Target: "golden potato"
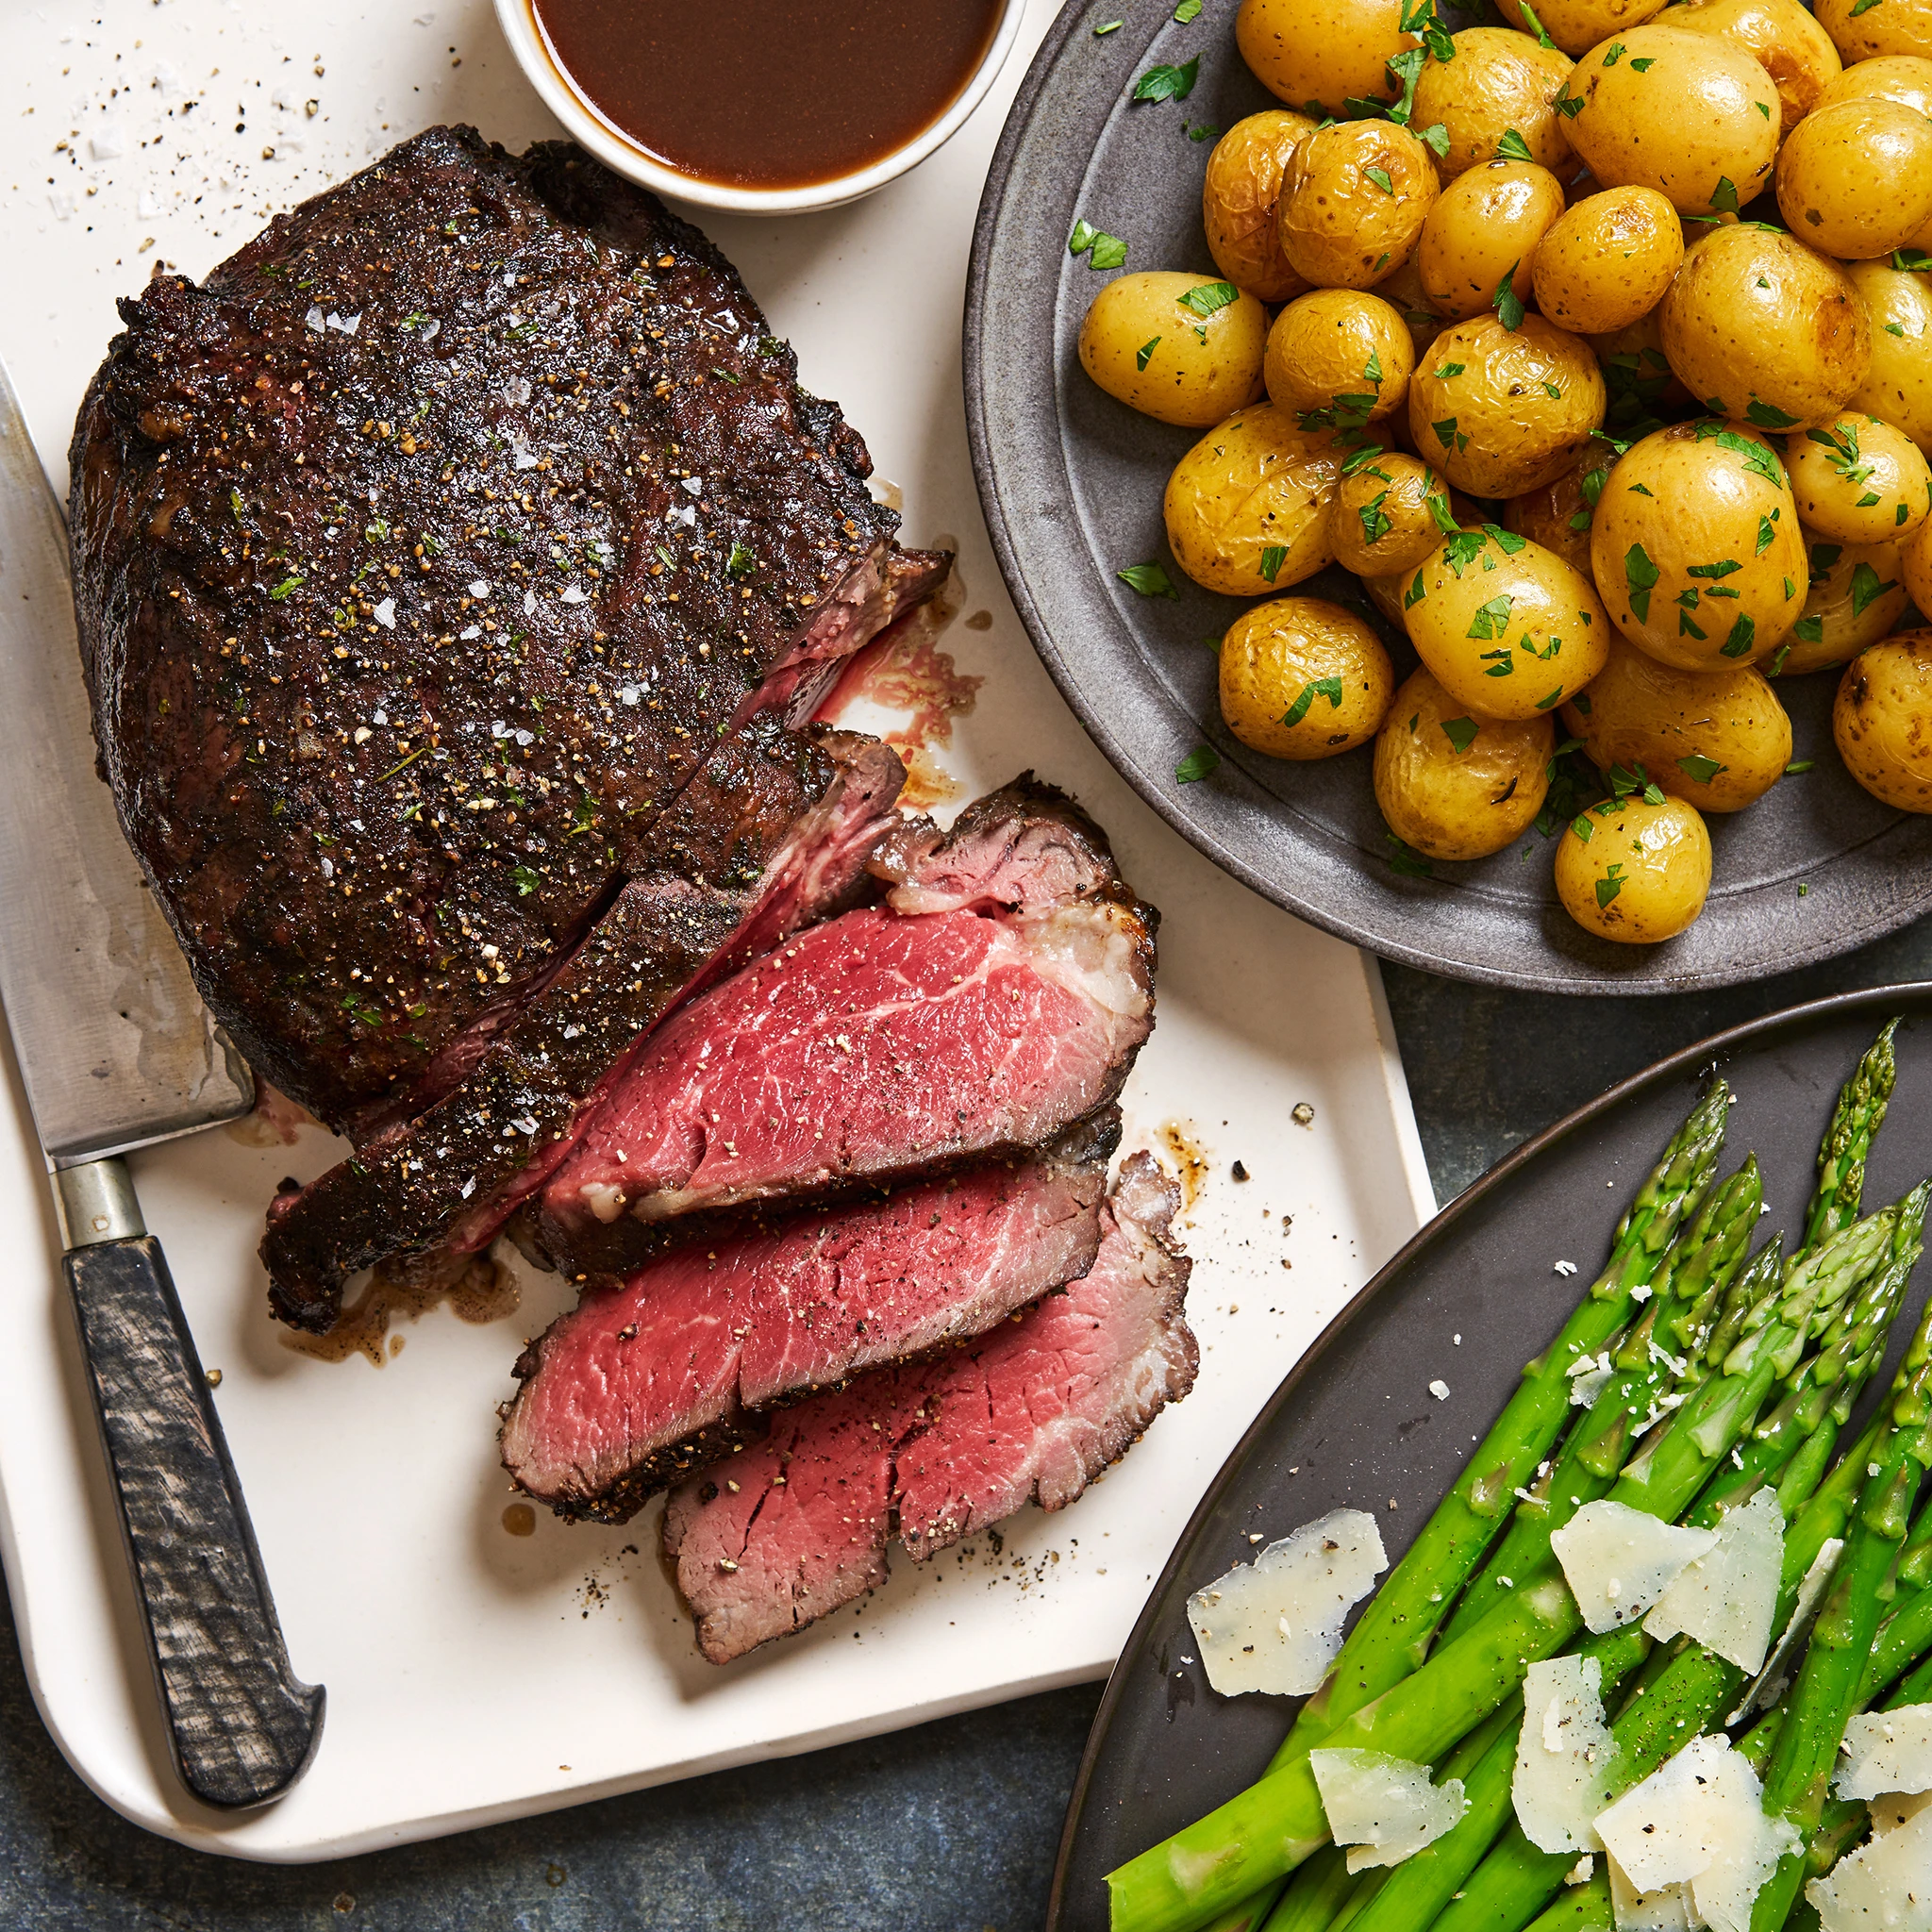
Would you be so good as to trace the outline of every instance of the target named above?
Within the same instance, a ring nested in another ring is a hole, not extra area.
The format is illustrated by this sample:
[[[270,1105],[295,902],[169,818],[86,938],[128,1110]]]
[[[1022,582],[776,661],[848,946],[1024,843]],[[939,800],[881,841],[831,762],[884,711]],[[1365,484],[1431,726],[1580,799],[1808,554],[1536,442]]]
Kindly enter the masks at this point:
[[[1364,591],[1377,609],[1392,624],[1401,626],[1401,593],[1407,575],[1406,572],[1384,576],[1364,577],[1360,580]]]
[[[1612,422],[1634,420],[1687,408],[1692,400],[1663,352],[1660,308],[1655,308],[1621,330],[1587,337],[1603,369]]]
[[[1370,741],[1389,709],[1394,681],[1389,653],[1373,628],[1341,607],[1316,597],[1275,598],[1243,613],[1224,636],[1219,654],[1220,707],[1228,728],[1244,743],[1270,756],[1302,761],[1324,759]]]
[[[1552,552],[1492,525],[1445,538],[1410,574],[1403,596],[1405,628],[1424,662],[1457,701],[1491,717],[1526,719],[1550,711],[1563,697],[1582,689],[1601,670],[1608,649],[1611,625],[1590,580]]]
[[[1932,522],[1928,522],[1900,552],[1900,569],[1892,574],[1902,575],[1910,601],[1923,614],[1932,609]]]
[[[1661,301],[1685,257],[1682,225],[1672,205],[1657,191],[1640,186],[1605,190],[1574,204],[1544,233],[1534,257],[1535,303],[1551,323],[1573,333],[1593,336],[1612,334],[1639,322]]]
[[[1771,76],[1781,101],[1781,137],[1788,137],[1797,123],[1816,107],[1841,72],[1840,57],[1829,37],[1798,0],[1684,0],[1670,10],[1669,25],[1721,37],[1756,58]]]
[[[1779,209],[1793,232],[1823,253],[1844,259],[1862,259],[1888,254],[1912,241],[1932,220],[1932,122],[1918,111],[1885,98],[1853,99],[1813,110],[1786,141],[1776,165],[1776,189]]]
[[[1848,263],[1843,271],[1867,318],[1870,351],[1866,375],[1846,400],[1848,405],[1889,422],[1907,434],[1928,457],[1932,457],[1932,289],[1924,275],[1894,270],[1884,262]]]
[[[1686,215],[1734,212],[1754,197],[1770,176],[1777,149],[1781,102],[1770,76],[1752,56],[1725,40],[1661,24],[1634,27],[1581,57],[1567,85],[1567,97],[1583,103],[1566,124],[1573,147],[1604,187],[1642,186],[1656,189]]]
[[[1377,295],[1357,291],[1324,289],[1301,296],[1282,309],[1269,331],[1264,358],[1264,380],[1272,402],[1302,418],[1304,427],[1357,428],[1396,409],[1404,402],[1415,358],[1409,331],[1399,311]]]
[[[1740,810],[1778,782],[1791,758],[1791,724],[1768,680],[1755,668],[1707,675],[1673,670],[1619,639],[1613,641],[1607,662],[1588,689],[1563,706],[1564,724],[1602,772],[1621,768],[1710,813]]]
[[[1847,100],[1876,97],[1890,100],[1932,117],[1932,58],[1913,56],[1886,56],[1860,60],[1846,68],[1824,90],[1814,106],[1825,106]]]
[[[1425,216],[1441,190],[1430,151],[1409,130],[1384,120],[1340,123],[1323,127],[1297,145],[1288,159],[1277,212],[1277,229],[1282,254],[1298,275],[1316,287],[1367,289],[1401,266],[1415,246]]]
[[[1407,327],[1416,358],[1420,360],[1445,323],[1428,305],[1421,281],[1418,247],[1397,269],[1378,281],[1374,291],[1401,313]]]
[[[1555,742],[1553,723],[1546,717],[1502,722],[1471,712],[1450,695],[1425,667],[1413,672],[1397,691],[1374,744],[1374,784],[1376,800],[1391,831],[1407,845],[1434,859],[1471,860],[1500,851],[1529,827],[1543,805]]]
[[[1826,425],[1788,439],[1787,464],[1801,520],[1808,529],[1843,543],[1897,543],[1907,541],[1932,514],[1932,468],[1915,443],[1901,430],[1861,412],[1847,412]]]
[[[1394,100],[1402,91],[1386,70],[1390,58],[1418,43],[1418,37],[1401,26],[1407,0],[1241,0],[1235,23],[1236,43],[1246,64],[1262,85],[1290,106],[1315,114],[1343,115],[1349,98]]]
[[[1810,578],[1805,608],[1784,642],[1767,662],[1767,675],[1776,677],[1793,676],[1843,664],[1890,631],[1911,601],[1906,558],[1898,544],[1848,544],[1819,539],[1805,532]]]
[[[1555,861],[1555,882],[1560,903],[1578,924],[1603,938],[1622,943],[1651,944],[1673,938],[1691,925],[1704,908],[1711,877],[1711,849],[1707,829],[1693,805],[1667,795],[1660,805],[1635,794],[1602,802],[1581,814],[1560,836]]]
[[[1276,222],[1284,169],[1292,148],[1317,125],[1305,114],[1284,108],[1265,110],[1243,118],[1221,138],[1210,155],[1203,186],[1203,221],[1209,251],[1223,275],[1240,288],[1271,305],[1291,299],[1307,286],[1280,254]]]
[[[1802,611],[1806,564],[1796,508],[1786,475],[1769,444],[1759,436],[1707,419],[1657,430],[1632,446],[1611,470],[1592,517],[1593,578],[1616,624],[1629,641],[1663,663],[1689,671],[1720,671],[1754,663],[1776,648]]]
[[[1261,596],[1297,584],[1333,560],[1327,517],[1344,454],[1327,432],[1300,430],[1287,413],[1260,403],[1222,422],[1183,458],[1169,478],[1163,507],[1169,544],[1182,571],[1208,589],[1238,596]]]
[[[1872,327],[1847,271],[1781,232],[1740,225],[1718,228],[1688,248],[1683,265],[1660,305],[1662,346],[1674,371],[1707,410],[1766,429],[1802,428],[1825,420],[1844,407],[1865,380],[1874,355]]]
[[[1614,34],[1641,25],[1658,12],[1665,0],[1534,0],[1534,12],[1547,35],[1564,52],[1575,58]],[[1534,32],[1522,0],[1497,0],[1498,8],[1509,21],[1525,31]]]
[[[1515,133],[1532,161],[1554,171],[1572,158],[1562,121],[1552,105],[1572,69],[1571,58],[1514,30],[1475,26],[1453,36],[1454,57],[1446,61],[1429,56],[1418,78],[1409,125],[1419,129],[1441,126],[1447,138],[1447,152],[1437,163],[1445,181],[1481,162],[1495,158],[1507,134]]]
[[[1919,813],[1932,812],[1932,630],[1920,629],[1897,634],[1869,647],[1848,665],[1834,702],[1833,737],[1849,773],[1863,789],[1893,808]]]
[[[1932,57],[1932,5],[1926,0],[1817,0],[1814,9],[1819,24],[1832,39],[1842,59],[1848,63],[1890,56]]]
[[[1590,535],[1593,506],[1615,459],[1607,445],[1591,445],[1560,475],[1538,489],[1508,499],[1504,506],[1504,527],[1555,553],[1588,579],[1592,570]]]
[[[1440,467],[1452,484],[1479,497],[1502,498],[1522,494],[1563,474],[1604,419],[1607,397],[1602,375],[1587,343],[1530,313],[1513,332],[1492,312],[1455,325],[1437,338],[1410,378],[1407,416],[1418,451]]]
[[[1268,321],[1261,302],[1226,282],[1166,271],[1125,274],[1106,285],[1094,298],[1082,324],[1078,346],[1081,362],[1099,386],[1119,400],[1160,421],[1193,428],[1215,423],[1259,395]]]
[[[1433,549],[1442,534],[1438,516],[1450,517],[1448,485],[1438,474],[1412,455],[1383,451],[1349,458],[1330,513],[1330,538],[1337,563],[1365,578],[1391,575],[1410,569]]]
[[[1443,190],[1424,219],[1417,252],[1424,290],[1438,313],[1459,321],[1491,308],[1507,279],[1520,303],[1530,299],[1539,242],[1564,212],[1562,184],[1545,168],[1517,160],[1489,160],[1463,172]]]

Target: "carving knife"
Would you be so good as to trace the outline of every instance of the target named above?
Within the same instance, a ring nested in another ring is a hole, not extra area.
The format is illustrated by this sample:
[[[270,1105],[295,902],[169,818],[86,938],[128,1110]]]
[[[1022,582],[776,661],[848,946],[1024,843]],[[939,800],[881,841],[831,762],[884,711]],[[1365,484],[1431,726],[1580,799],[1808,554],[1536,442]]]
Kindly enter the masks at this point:
[[[325,1693],[295,1678],[225,1437],[161,1249],[144,1228],[124,1155],[245,1113],[254,1103],[253,1075],[201,1004],[185,961],[120,829],[108,788],[97,777],[70,588],[67,538],[5,364],[0,362],[0,998],[49,1172],[64,1249],[63,1266],[176,1767],[189,1791],[210,1805],[238,1808],[276,1798],[308,1768],[320,1735]]]

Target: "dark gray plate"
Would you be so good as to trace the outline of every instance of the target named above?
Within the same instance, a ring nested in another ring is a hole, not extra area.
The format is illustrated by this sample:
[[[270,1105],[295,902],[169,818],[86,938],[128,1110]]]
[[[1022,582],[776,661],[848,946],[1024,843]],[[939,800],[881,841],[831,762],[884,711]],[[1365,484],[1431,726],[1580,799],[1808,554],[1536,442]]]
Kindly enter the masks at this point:
[[[1212,0],[1194,23],[1174,25],[1172,0],[1093,0],[1068,8],[1035,58],[997,149],[977,221],[965,316],[964,362],[970,439],[981,500],[1007,585],[1050,674],[1103,751],[1149,803],[1203,852],[1257,891],[1326,929],[1407,963],[1459,976],[1574,993],[1665,992],[1733,983],[1846,952],[1932,908],[1932,819],[1890,812],[1859,790],[1840,768],[1828,728],[1836,675],[1824,673],[1779,687],[1795,726],[1796,757],[1819,761],[1743,814],[1711,819],[1716,879],[1705,916],[1682,938],[1656,948],[1620,947],[1582,933],[1554,899],[1548,843],[1535,834],[1497,857],[1414,880],[1392,873],[1365,752],[1313,766],[1281,762],[1241,747],[1220,724],[1213,655],[1199,641],[1223,633],[1243,605],[1189,584],[1166,554],[1159,504],[1168,472],[1198,435],[1143,418],[1105,395],[1080,371],[1074,347],[1083,312],[1105,279],[1064,246],[1077,217],[1129,242],[1129,268],[1212,269],[1199,225],[1199,190],[1211,142],[1190,141],[1189,126],[1224,126],[1273,101],[1246,71],[1232,42],[1232,0]],[[1128,104],[1133,80],[1154,60],[1179,63],[1200,55],[1199,82],[1184,103]],[[1180,587],[1179,601],[1140,598],[1114,577],[1121,566],[1161,558]],[[1224,760],[1211,779],[1181,787],[1175,763],[1205,741]],[[1336,569],[1298,588],[1366,608],[1354,578]],[[1405,674],[1415,658],[1398,634],[1377,620]],[[1092,25],[1119,15],[1125,24],[1097,40]]]
[[[1374,1509],[1391,1559],[1398,1558],[1510,1393],[1523,1364],[1553,1337],[1606,1256],[1617,1218],[1714,1066],[1736,1090],[1722,1172],[1755,1149],[1767,1175],[1765,1230],[1799,1225],[1814,1175],[1816,1147],[1837,1090],[1887,1017],[1902,1012],[1896,1096],[1871,1159],[1864,1198],[1873,1206],[1898,1197],[1932,1168],[1932,982],[1848,994],[1769,1016],[1687,1049],[1606,1093],[1509,1156],[1422,1230],[1331,1324],[1284,1382],[1216,1478],[1169,1561],[1108,1681],[1071,1799],[1048,1913],[1051,1932],[1107,1932],[1106,1874],[1246,1787],[1261,1773],[1296,1707],[1291,1699],[1217,1696],[1195,1660],[1185,1613],[1186,1597],[1254,1553],[1250,1531],[1271,1541],[1339,1506]],[[1926,1267],[1894,1326],[1890,1357],[1870,1397],[1888,1381],[1924,1299]],[[1581,1273],[1566,1279],[1553,1270],[1557,1259],[1574,1260]],[[1451,1387],[1446,1402],[1427,1393],[1436,1376]]]

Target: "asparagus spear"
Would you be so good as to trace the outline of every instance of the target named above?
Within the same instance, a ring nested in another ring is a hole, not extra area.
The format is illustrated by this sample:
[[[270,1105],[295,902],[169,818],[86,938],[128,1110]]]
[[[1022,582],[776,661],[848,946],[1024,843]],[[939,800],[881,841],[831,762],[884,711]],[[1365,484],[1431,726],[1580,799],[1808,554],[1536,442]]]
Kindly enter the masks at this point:
[[[1445,1642],[1464,1633],[1511,1587],[1513,1578],[1530,1574],[1548,1558],[1551,1537],[1585,1504],[1607,1493],[1634,1442],[1656,1420],[1668,1379],[1681,1379],[1690,1366],[1657,1341],[1674,1318],[1737,1283],[1762,1202],[1761,1180],[1754,1155],[1729,1180],[1710,1191],[1693,1224],[1680,1232],[1658,1273],[1658,1288],[1611,1354],[1613,1374],[1567,1438],[1557,1458],[1515,1513],[1506,1534],[1442,1630]],[[1743,1275],[1759,1292],[1774,1279],[1775,1253],[1769,1250]]]
[[[1884,1607],[1881,1592],[1907,1537],[1912,1501],[1932,1457],[1932,1307],[1928,1307],[1897,1377],[1887,1407],[1889,1425],[1874,1452],[1871,1472],[1831,1588],[1793,1689],[1765,1782],[1765,1809],[1793,1824],[1802,1842],[1821,1823],[1840,1737],[1852,1711]],[[1802,1847],[1783,1857],[1753,1905],[1752,1932],[1779,1932],[1803,1884],[1806,1861]]]
[[[1807,1333],[1841,1302],[1888,1248],[1895,1211],[1888,1209],[1831,1239],[1751,1310],[1720,1372],[1653,1434],[1610,1492],[1613,1499],[1670,1521],[1690,1503],[1778,1379],[1796,1367]],[[1328,1838],[1325,1817],[1304,1753],[1201,1821],[1109,1874],[1114,1932],[1191,1932],[1304,1860]],[[1580,1631],[1583,1616],[1555,1563],[1528,1579],[1465,1634],[1327,1734],[1325,1746],[1371,1748],[1430,1762],[1517,1690],[1529,1661],[1554,1654]],[[1639,1655],[1648,1646],[1639,1632],[1612,1633],[1632,1639]]]
[[[1570,1889],[1535,1921],[1530,1932],[1613,1932],[1614,1921],[1606,1866],[1600,1861],[1587,1882]]]
[[[1869,1148],[1884,1120],[1895,1080],[1893,1039],[1899,1021],[1896,1017],[1887,1023],[1841,1091],[1819,1154],[1817,1182],[1807,1217],[1804,1245],[1807,1249],[1857,1220]]]

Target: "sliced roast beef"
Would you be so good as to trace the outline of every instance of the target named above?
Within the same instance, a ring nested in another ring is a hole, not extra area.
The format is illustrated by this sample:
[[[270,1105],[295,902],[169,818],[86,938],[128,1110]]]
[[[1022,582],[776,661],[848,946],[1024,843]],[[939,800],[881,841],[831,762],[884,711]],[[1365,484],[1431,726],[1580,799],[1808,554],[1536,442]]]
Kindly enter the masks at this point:
[[[517,1201],[569,1152],[577,1124],[647,1030],[675,1004],[841,906],[864,880],[867,858],[898,820],[893,808],[905,771],[891,748],[850,733],[792,734],[769,715],[734,733],[699,779],[660,818],[641,865],[583,942],[487,1037],[466,1036],[467,1053],[421,1116],[394,1124],[308,1187],[276,1197],[262,1245],[275,1313],[296,1326],[324,1331],[335,1322],[346,1275],[379,1259],[447,1245],[458,1251],[485,1246]]]
[[[1041,1157],[990,1162],[829,1210],[810,1210],[675,1247],[619,1285],[593,1290],[525,1351],[515,1371],[524,1385],[505,1414],[504,1462],[520,1488],[567,1517],[625,1522],[649,1495],[763,1433],[766,1409],[883,1363],[901,1361],[975,1336],[1091,1266],[1099,1243],[1101,1196],[1119,1122],[1110,1108],[1105,1121],[1080,1126]]]
[[[467,129],[431,128],[275,222],[200,284],[159,272],[132,301],[75,429],[71,516],[76,614],[103,777],[210,1008],[259,1070],[325,1121],[358,1136],[423,1111],[425,1070],[507,1029],[627,883],[651,876],[656,823],[710,762],[724,730],[765,708],[802,717],[821,675],[938,584],[946,559],[896,552],[897,517],[868,493],[869,457],[837,408],[799,389],[795,361],[720,252],[654,199],[562,142],[512,157]]]
[[[1152,1024],[1153,913],[1131,897],[1098,830],[1064,796],[1026,777],[977,803],[942,841],[926,826],[901,836],[881,864],[896,880],[885,902],[813,926],[682,1009],[653,1036],[617,1079],[540,1194],[535,1241],[560,1266],[580,1276],[623,1274],[653,1252],[655,1226],[684,1214],[901,1174],[985,1152],[1039,1146],[1114,1097]]]
[[[1103,1213],[1103,1241],[1090,1274],[971,1346],[924,1365],[869,1373],[841,1391],[778,1412],[765,1440],[677,1487],[668,1501],[662,1537],[707,1658],[723,1664],[770,1640],[797,1630],[886,1580],[886,1543],[894,1533],[917,1560],[1011,1514],[1031,1499],[1053,1510],[1075,1500],[1094,1474],[1125,1451],[1165,1405],[1191,1388],[1198,1353],[1182,1315],[1189,1265],[1169,1236],[1179,1195],[1148,1154],[1131,1156]]]

